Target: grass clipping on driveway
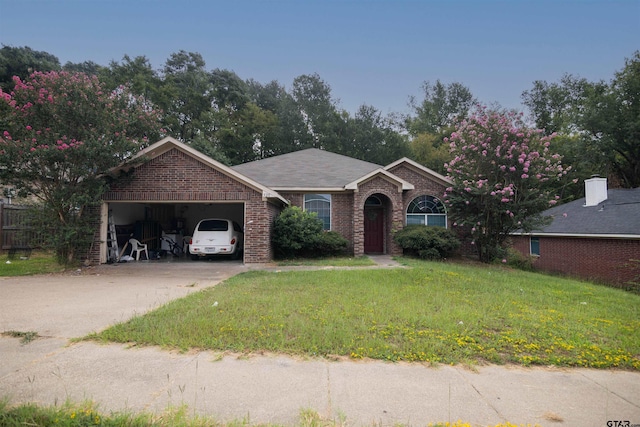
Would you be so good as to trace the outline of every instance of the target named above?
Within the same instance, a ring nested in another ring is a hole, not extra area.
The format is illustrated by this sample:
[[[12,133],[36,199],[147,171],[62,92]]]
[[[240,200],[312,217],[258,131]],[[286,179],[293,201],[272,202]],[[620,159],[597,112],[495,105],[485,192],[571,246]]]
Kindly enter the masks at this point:
[[[232,278],[221,284],[170,303],[154,311],[108,329],[89,338],[181,349],[203,349],[238,352],[275,352],[297,355],[380,359],[385,360],[455,364],[460,363],[515,363],[525,365],[551,365],[640,370],[640,296],[615,289],[577,281],[497,267],[476,266],[416,261],[411,260],[408,269],[347,270],[286,272],[248,272]]]

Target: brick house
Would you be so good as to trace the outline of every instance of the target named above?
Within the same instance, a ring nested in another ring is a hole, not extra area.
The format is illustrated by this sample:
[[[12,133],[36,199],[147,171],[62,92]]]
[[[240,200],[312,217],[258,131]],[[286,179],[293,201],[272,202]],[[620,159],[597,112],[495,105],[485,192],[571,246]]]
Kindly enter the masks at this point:
[[[565,274],[571,276],[622,286],[632,281],[640,282],[640,188],[632,189],[616,189],[608,190],[606,178],[592,178],[585,181],[586,197],[569,203],[554,207],[544,212],[545,216],[553,217],[553,221],[548,226],[527,234],[521,233],[512,235],[513,247],[523,254],[533,256],[535,268],[548,272]]]
[[[338,232],[350,242],[349,251],[357,256],[369,253],[399,254],[402,250],[393,242],[392,233],[409,223],[448,226],[447,214],[440,199],[450,182],[447,178],[407,158],[383,166],[316,149],[308,149],[230,167],[224,165],[171,137],[167,137],[141,151],[131,161],[112,171],[122,179],[114,181],[103,198],[99,231],[89,261],[104,263],[108,261],[108,224],[113,223],[117,231],[118,247],[122,247],[131,234],[148,244],[151,249],[162,249],[161,235],[168,235],[178,242],[189,236],[199,219],[216,217],[232,219],[242,225],[245,233],[244,263],[268,263],[273,256],[270,240],[273,221],[285,206],[294,205],[317,213],[325,229]]]

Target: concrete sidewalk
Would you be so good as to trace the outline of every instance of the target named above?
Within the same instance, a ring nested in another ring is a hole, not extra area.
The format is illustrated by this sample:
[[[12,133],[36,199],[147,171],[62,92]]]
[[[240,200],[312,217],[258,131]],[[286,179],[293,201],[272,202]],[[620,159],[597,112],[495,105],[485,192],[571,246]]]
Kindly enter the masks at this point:
[[[484,426],[506,422],[547,426],[606,426],[608,420],[629,420],[631,424],[640,423],[640,373],[583,369],[533,368],[486,366],[472,370],[462,366],[427,367],[419,364],[354,361],[305,360],[277,355],[242,356],[211,352],[175,353],[150,347],[136,348],[116,344],[102,345],[92,342],[70,343],[69,339],[87,334],[152,309],[170,300],[207,287],[248,268],[239,263],[202,263],[179,265],[144,264],[100,267],[77,274],[0,279],[0,331],[35,331],[44,337],[23,345],[18,338],[0,337],[0,397],[5,396],[13,402],[61,403],[68,399],[78,402],[91,398],[105,411],[121,410],[161,412],[171,405],[186,404],[193,413],[209,415],[221,421],[248,419],[253,423],[272,423],[295,425],[301,410],[310,408],[327,419],[343,420],[347,425],[358,426],[406,424],[416,426],[436,422],[461,420]]]

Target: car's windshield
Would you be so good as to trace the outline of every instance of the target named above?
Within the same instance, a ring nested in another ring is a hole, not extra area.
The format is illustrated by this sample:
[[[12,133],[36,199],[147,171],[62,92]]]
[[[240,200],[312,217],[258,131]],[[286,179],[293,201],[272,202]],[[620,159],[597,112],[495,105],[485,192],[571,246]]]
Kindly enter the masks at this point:
[[[222,220],[205,220],[200,223],[198,227],[198,231],[228,231],[228,221]]]

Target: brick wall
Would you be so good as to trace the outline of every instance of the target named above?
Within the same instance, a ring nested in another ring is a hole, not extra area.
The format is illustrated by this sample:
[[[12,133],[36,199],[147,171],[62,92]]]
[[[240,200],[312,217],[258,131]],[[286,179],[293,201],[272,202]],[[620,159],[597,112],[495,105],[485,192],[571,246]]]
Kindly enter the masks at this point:
[[[345,192],[343,193],[331,193],[331,230],[340,234],[349,241],[348,252],[353,253],[353,217],[352,213],[353,205],[353,192]],[[304,193],[280,193],[285,199],[289,200],[292,206],[297,206],[304,209]]]
[[[106,201],[182,201],[243,200],[262,199],[262,194],[215,169],[176,149],[173,149],[135,168],[129,175],[113,184],[103,198]]]
[[[273,223],[276,217],[280,213],[280,208],[266,201],[251,200],[245,204],[245,219],[246,223],[245,230],[245,242],[244,263],[265,263],[271,261],[273,257],[271,242],[271,232]]]
[[[431,179],[423,173],[419,172],[414,168],[406,164],[400,164],[390,170],[391,173],[414,185],[415,189],[414,190],[406,191],[403,195],[403,200],[405,212],[410,202],[415,198],[422,195],[430,195],[442,199],[446,186],[443,185]]]
[[[245,228],[245,263],[258,263],[269,262],[272,258],[270,239],[272,223],[280,208],[262,199],[262,193],[207,165],[179,150],[173,149],[133,169],[129,175],[113,184],[103,198],[104,201],[161,202],[245,201],[245,222],[254,221]]]
[[[380,177],[377,177],[360,185],[358,193],[354,193],[353,207],[354,223],[354,256],[360,256],[364,254],[364,206],[367,198],[373,195],[384,195],[385,226],[384,235],[384,243],[385,253],[393,255],[397,255],[402,254],[402,249],[394,242],[392,237],[394,232],[404,227],[404,214],[402,198],[402,193],[398,193],[398,185]]]
[[[640,239],[636,240],[587,238],[549,237],[540,236],[540,256],[534,261],[534,267],[542,271],[564,274],[589,280],[620,286],[633,280],[640,281],[640,264],[630,262],[631,259],[640,260]],[[530,252],[529,236],[512,236],[513,248],[528,256]]]

